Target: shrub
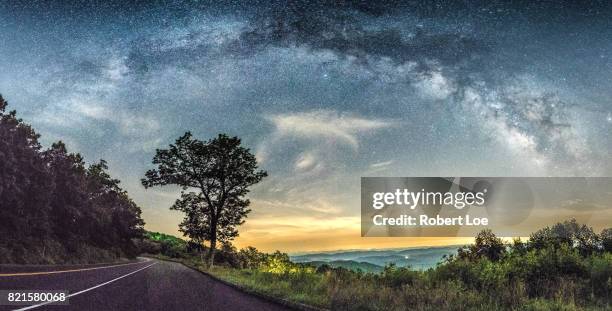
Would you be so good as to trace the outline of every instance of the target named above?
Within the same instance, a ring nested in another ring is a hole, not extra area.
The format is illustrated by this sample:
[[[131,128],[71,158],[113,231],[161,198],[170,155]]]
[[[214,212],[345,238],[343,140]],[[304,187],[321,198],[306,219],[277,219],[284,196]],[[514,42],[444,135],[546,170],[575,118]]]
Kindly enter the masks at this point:
[[[388,286],[397,288],[403,285],[410,285],[414,284],[419,277],[419,272],[411,269],[407,267],[398,267],[393,264],[388,264],[384,269],[381,276],[382,283]]]
[[[595,295],[600,298],[609,303],[612,298],[612,253],[606,253],[598,256],[594,256],[591,260],[590,267],[590,274],[591,286]]]
[[[516,267],[525,281],[527,288],[527,292],[530,297],[538,297],[553,298],[558,291],[562,280],[578,280],[587,276],[587,267],[583,259],[576,250],[565,245],[557,248],[551,246],[542,250],[533,250],[529,252],[524,256],[520,268]]]

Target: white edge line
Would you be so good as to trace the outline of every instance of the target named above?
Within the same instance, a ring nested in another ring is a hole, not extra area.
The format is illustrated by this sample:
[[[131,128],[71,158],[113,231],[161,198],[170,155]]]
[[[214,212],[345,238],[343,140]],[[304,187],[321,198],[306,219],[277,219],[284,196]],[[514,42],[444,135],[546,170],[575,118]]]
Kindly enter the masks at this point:
[[[156,264],[157,262],[154,263],[149,265],[131,272],[106,282],[97,285],[71,294],[66,297],[68,298],[87,292],[103,286],[109,284],[118,280],[124,278],[140,271],[150,267]],[[50,301],[43,303],[26,307],[18,309],[14,309],[14,311],[21,311],[28,310],[43,306],[58,301]]]
[[[88,271],[102,269],[112,268],[131,265],[143,263],[151,261],[152,260],[148,258],[144,258],[145,260],[137,262],[119,264],[115,264],[111,265],[87,268],[73,269],[45,271],[27,272],[4,273],[0,274],[0,277],[18,277],[27,276],[48,275],[53,274],[68,273]]]

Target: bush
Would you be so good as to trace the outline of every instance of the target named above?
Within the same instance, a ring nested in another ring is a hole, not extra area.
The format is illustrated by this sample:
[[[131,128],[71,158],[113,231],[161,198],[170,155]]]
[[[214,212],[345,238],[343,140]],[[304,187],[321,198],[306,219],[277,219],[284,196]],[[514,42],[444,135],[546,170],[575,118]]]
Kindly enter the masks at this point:
[[[591,286],[595,295],[605,301],[609,304],[612,299],[612,253],[606,253],[598,256],[594,256],[591,260],[590,267],[590,274]]]
[[[388,264],[384,269],[381,276],[382,283],[388,286],[397,288],[406,285],[413,285],[420,276],[418,271],[412,270],[407,267],[398,267],[393,264]]]
[[[538,297],[551,298],[558,294],[563,281],[573,280],[579,283],[581,279],[587,277],[587,267],[583,258],[579,255],[578,251],[565,245],[559,248],[549,247],[542,250],[533,250],[521,257],[523,262],[515,262],[515,271],[525,280],[528,297]],[[571,295],[575,296],[576,292]]]

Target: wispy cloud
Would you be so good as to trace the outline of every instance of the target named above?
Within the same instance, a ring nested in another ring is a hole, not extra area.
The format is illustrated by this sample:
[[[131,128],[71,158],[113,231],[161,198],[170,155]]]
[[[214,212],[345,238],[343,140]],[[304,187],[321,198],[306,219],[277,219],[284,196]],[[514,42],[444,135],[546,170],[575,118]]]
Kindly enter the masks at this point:
[[[323,175],[332,176],[333,172],[344,165],[348,154],[356,154],[360,146],[368,135],[372,135],[375,131],[396,126],[396,121],[376,118],[367,118],[347,113],[341,113],[331,110],[316,110],[312,111],[286,114],[271,115],[264,117],[274,125],[273,131],[265,137],[258,147],[256,155],[260,163],[265,163],[271,159],[293,159],[293,171],[300,174],[301,178],[309,177],[316,178],[323,178]],[[290,175],[285,177],[291,179]]]
[[[348,144],[356,149],[359,145],[357,136],[364,132],[394,126],[392,121],[376,119],[369,119],[340,113],[330,110],[317,110],[315,111],[276,115],[267,118],[275,124],[275,135],[282,137],[285,136],[295,136],[300,138],[317,139],[330,139],[336,142]]]
[[[393,164],[394,161],[392,160],[388,161],[381,162],[370,164],[370,168],[373,168],[378,169],[387,167],[392,164]]]
[[[295,169],[298,171],[302,171],[311,169],[317,166],[318,162],[317,159],[316,154],[315,154],[311,152],[307,152],[302,154],[296,159],[295,164]]]

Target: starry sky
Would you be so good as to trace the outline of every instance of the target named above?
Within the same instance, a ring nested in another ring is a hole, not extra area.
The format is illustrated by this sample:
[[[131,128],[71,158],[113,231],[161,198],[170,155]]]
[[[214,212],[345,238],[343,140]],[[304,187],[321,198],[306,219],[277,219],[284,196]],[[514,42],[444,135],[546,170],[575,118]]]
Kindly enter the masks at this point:
[[[512,4],[496,1],[375,2],[355,1],[302,2],[264,1],[235,2],[177,1],[106,1],[97,3],[17,1],[0,1],[0,92],[23,119],[37,129],[45,146],[60,139],[91,162],[104,157],[109,163],[111,172],[142,208],[147,229],[175,234],[182,214],[168,209],[181,191],[172,187],[145,189],[139,184],[157,148],[164,148],[187,130],[203,140],[222,132],[241,137],[270,176],[252,190],[252,211],[236,242],[238,246],[252,245],[264,250],[299,251],[449,244],[459,241],[451,238],[360,238],[359,180],[361,176],[612,176],[612,8],[603,1],[580,6],[556,1],[516,1]]]

